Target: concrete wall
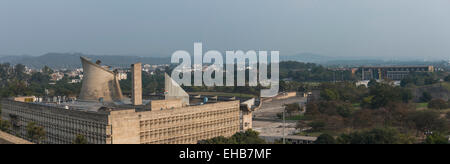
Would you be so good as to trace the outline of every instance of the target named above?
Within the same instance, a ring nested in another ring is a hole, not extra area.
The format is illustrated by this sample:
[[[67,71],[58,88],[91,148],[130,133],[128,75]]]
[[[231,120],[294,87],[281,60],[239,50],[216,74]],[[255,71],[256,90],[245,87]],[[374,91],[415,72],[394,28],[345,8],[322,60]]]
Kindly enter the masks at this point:
[[[174,100],[178,99],[182,100],[183,107],[184,106],[189,105],[189,96],[169,75],[165,74],[165,99],[168,100]]]
[[[194,144],[201,140],[222,136],[228,137],[239,131],[239,101],[223,102],[198,106],[191,106],[173,109],[136,112],[133,110],[114,111],[110,113],[109,119],[112,129],[111,142],[115,144],[121,143],[134,144],[140,143],[143,144]]]
[[[131,110],[112,111],[109,116],[108,119],[109,124],[111,127],[112,132],[111,133],[111,138],[108,139],[108,143],[115,144],[140,144],[139,135],[139,124],[140,118],[139,114],[136,113],[134,109],[129,109]]]
[[[131,100],[133,105],[142,105],[142,64],[140,63],[135,63],[137,64],[133,64],[131,70],[132,68],[132,100]]]
[[[31,103],[25,103],[8,100],[2,100],[2,119],[10,121],[14,124],[11,129],[16,136],[26,139],[26,127],[29,122],[35,122],[38,126],[42,126],[47,133],[46,140],[41,143],[56,144],[69,144],[73,142],[78,134],[83,135],[87,138],[89,143],[100,144],[174,144],[194,144],[201,140],[208,139],[220,136],[228,137],[240,131],[240,106],[239,101],[222,102],[197,106],[191,106],[160,110],[148,111],[137,111],[134,109],[128,109],[99,112],[85,112],[65,109]],[[176,103],[181,104],[180,99]]]
[[[80,100],[89,101],[98,101],[102,97],[104,102],[109,102],[118,101],[122,100],[122,93],[117,79],[115,73],[112,72],[96,64],[89,61],[88,59],[81,57],[83,68],[83,77],[82,86],[80,94]]]

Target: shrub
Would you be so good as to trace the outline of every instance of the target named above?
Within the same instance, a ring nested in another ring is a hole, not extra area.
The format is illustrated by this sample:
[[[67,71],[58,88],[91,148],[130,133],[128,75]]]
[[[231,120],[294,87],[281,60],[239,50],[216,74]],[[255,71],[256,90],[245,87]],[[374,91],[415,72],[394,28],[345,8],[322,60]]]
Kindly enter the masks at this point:
[[[334,137],[328,134],[324,134],[320,135],[314,143],[315,144],[335,144],[337,143]]]
[[[405,139],[396,129],[390,128],[376,128],[369,131],[365,131],[355,132],[348,134],[343,134],[337,139],[339,143],[344,144],[407,144],[412,142],[408,139]]]
[[[448,106],[447,102],[441,99],[433,99],[435,100],[431,100],[428,105],[428,108],[432,109],[436,109],[440,110],[443,109],[447,109],[448,107]]]
[[[308,124],[308,127],[309,125],[312,129],[310,130],[316,132],[324,130],[325,126],[325,122],[319,121],[314,121]]]

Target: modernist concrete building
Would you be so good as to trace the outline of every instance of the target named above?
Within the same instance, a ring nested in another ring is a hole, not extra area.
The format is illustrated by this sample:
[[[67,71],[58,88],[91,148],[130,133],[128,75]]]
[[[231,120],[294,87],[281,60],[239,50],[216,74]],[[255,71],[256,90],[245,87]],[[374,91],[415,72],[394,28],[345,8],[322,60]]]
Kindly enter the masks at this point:
[[[91,62],[89,59],[82,57],[81,58],[83,69],[83,79],[81,91],[79,97],[80,100],[85,101],[101,101],[106,102],[121,101],[123,98],[119,83],[118,81],[117,72],[109,71],[106,66],[101,66],[99,61],[96,63]]]
[[[387,79],[392,80],[397,80],[395,81],[401,80],[408,76],[410,73],[415,72],[434,72],[434,67],[432,66],[387,66],[383,67],[362,67],[360,68],[362,73],[362,80],[373,80],[371,79],[379,80],[383,80]]]
[[[18,136],[27,139],[26,127],[30,122],[34,122],[39,126],[45,127],[46,135],[46,140],[42,143],[55,144],[68,144],[72,143],[77,135],[82,135],[86,137],[89,143],[98,144],[191,144],[197,143],[197,141],[219,136],[229,137],[240,130],[240,122],[239,118],[240,110],[240,105],[239,101],[222,102],[198,106],[178,107],[153,105],[153,110],[126,108],[114,108],[102,107],[96,112],[91,112],[81,109],[65,109],[58,106],[52,106],[47,104],[27,103],[4,99],[2,102],[2,119],[10,121],[12,124],[11,130]],[[181,106],[181,101],[171,101],[166,103]]]
[[[172,78],[171,79],[167,73],[165,75],[165,99],[167,100],[171,100],[178,99],[182,100],[183,105],[189,105],[189,95],[180,87],[178,83],[176,83]]]
[[[46,130],[46,139],[41,143],[54,144],[69,144],[73,142],[78,134],[86,137],[89,143],[98,144],[194,144],[201,140],[222,136],[228,137],[242,130],[251,128],[252,117],[252,110],[254,110],[254,100],[241,104],[239,100],[221,101],[199,105],[189,105],[189,99],[185,99],[187,94],[178,86],[172,83],[166,86],[166,90],[175,90],[175,96],[169,93],[165,100],[143,100],[141,105],[137,100],[138,95],[132,96],[134,101],[122,97],[118,84],[114,77],[114,72],[111,72],[99,65],[82,58],[85,73],[85,77],[80,97],[84,101],[68,102],[58,104],[14,101],[13,99],[5,99],[1,100],[2,108],[1,119],[11,121],[11,132],[22,138],[27,139],[26,127],[32,121]],[[136,93],[140,93],[141,85],[135,84]],[[99,98],[103,98],[110,103],[95,101]],[[166,76],[166,81],[173,81],[170,77]],[[139,65],[134,64],[133,68],[138,69]],[[137,81],[141,77],[133,77]]]

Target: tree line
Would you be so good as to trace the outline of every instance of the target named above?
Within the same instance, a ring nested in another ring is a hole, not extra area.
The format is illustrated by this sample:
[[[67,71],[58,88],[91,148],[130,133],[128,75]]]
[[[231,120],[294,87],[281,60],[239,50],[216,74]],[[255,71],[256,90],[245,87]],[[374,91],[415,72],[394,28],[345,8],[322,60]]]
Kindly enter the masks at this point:
[[[362,141],[352,140],[355,138],[363,140],[367,136],[375,136],[383,134],[394,135],[398,137],[396,141],[391,143],[401,143],[420,142],[414,139],[419,139],[433,135],[435,138],[449,134],[450,117],[447,117],[443,117],[439,109],[448,109],[447,102],[439,100],[432,100],[442,103],[440,107],[432,108],[428,110],[416,110],[415,104],[411,102],[412,98],[412,94],[409,89],[401,87],[397,87],[382,83],[373,83],[369,88],[356,86],[352,83],[327,83],[322,85],[320,91],[320,101],[309,102],[306,106],[305,119],[301,120],[297,123],[297,128],[305,132],[312,133],[329,133],[335,136],[339,136],[342,141],[338,143],[357,143]],[[367,131],[367,129],[374,129],[374,131]],[[450,116],[450,112],[445,115]]]

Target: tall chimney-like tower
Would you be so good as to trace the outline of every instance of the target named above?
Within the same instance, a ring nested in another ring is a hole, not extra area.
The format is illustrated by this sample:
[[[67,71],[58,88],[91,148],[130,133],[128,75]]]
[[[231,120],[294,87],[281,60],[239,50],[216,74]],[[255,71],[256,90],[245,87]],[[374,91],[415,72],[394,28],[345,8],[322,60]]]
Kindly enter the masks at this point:
[[[142,63],[136,63],[131,65],[132,73],[132,98],[131,100],[133,105],[142,105]]]

